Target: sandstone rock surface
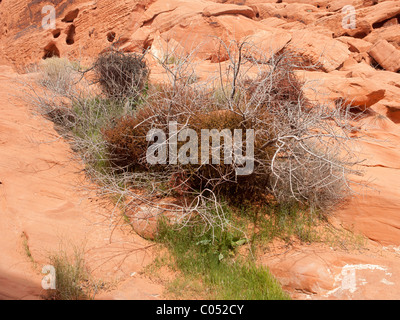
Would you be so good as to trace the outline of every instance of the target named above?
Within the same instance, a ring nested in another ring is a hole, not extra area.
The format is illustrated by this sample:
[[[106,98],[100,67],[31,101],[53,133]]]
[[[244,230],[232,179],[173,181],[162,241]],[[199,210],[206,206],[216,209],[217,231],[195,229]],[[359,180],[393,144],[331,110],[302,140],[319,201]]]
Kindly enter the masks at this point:
[[[385,40],[381,40],[374,45],[374,46],[370,48],[369,53],[383,68],[389,71],[396,72],[400,70],[400,50],[396,49],[395,47]]]
[[[253,0],[241,1],[177,0],[52,0],[56,13],[55,29],[44,29],[42,24],[48,13],[42,13],[43,1],[19,0],[1,0],[0,5],[0,160],[0,299],[37,299],[43,293],[40,285],[41,275],[33,271],[21,249],[21,233],[27,234],[34,259],[40,264],[46,263],[45,252],[57,249],[60,235],[67,234],[78,241],[87,240],[90,267],[97,268],[103,278],[121,277],[123,284],[102,298],[133,299],[152,299],[161,295],[162,288],[143,277],[129,277],[151,261],[151,243],[131,231],[130,227],[118,225],[105,219],[104,207],[95,195],[82,194],[72,187],[85,180],[80,164],[70,160],[70,149],[66,141],[61,141],[50,123],[41,118],[32,117],[30,107],[14,98],[19,92],[14,87],[15,80],[32,76],[16,74],[45,58],[56,56],[79,59],[87,66],[102,51],[113,45],[129,52],[149,52],[152,82],[166,79],[165,71],[157,61],[166,57],[170,47],[177,56],[197,52],[197,76],[201,80],[218,73],[219,62],[224,67],[230,58],[219,41],[250,41],[263,48],[263,58],[290,52],[302,57],[306,66],[316,65],[316,69],[295,72],[309,84],[306,91],[308,98],[326,100],[331,104],[346,100],[356,115],[362,114],[355,124],[359,131],[353,134],[366,137],[353,147],[365,161],[360,165],[369,183],[366,188],[356,188],[357,194],[331,215],[337,224],[368,238],[368,249],[362,252],[334,249],[321,245],[300,244],[288,249],[283,245],[263,256],[260,263],[269,267],[293,297],[301,299],[381,299],[400,299],[399,247],[400,243],[400,73],[400,2],[391,0]],[[144,237],[154,237],[156,219],[146,218],[157,216],[159,212],[143,207],[133,218],[135,230]],[[343,27],[343,7],[348,5],[355,7],[356,24],[354,29]],[[375,61],[385,70],[377,68]],[[110,240],[110,225],[113,229]]]

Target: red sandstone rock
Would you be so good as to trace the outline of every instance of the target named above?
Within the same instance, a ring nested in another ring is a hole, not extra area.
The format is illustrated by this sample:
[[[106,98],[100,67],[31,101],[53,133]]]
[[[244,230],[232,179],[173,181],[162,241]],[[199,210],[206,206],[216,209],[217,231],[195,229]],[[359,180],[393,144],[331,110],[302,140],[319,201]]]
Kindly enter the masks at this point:
[[[144,204],[135,206],[131,205],[131,209],[126,214],[129,218],[132,228],[142,237],[146,239],[153,240],[157,237],[159,223],[161,219],[165,219],[165,222],[173,224],[177,223],[180,215],[180,212],[172,210],[176,207],[173,206],[174,199],[165,199],[151,205]]]
[[[217,16],[225,14],[238,14],[243,15],[249,18],[251,18],[255,17],[255,14],[252,8],[246,6],[242,6],[231,4],[214,4],[206,7],[203,11],[204,16],[208,17],[213,16]]]
[[[347,105],[364,110],[383,99],[385,96],[386,91],[383,86],[381,87],[372,80],[363,78],[346,78],[346,72],[338,71],[330,74],[326,74],[319,72],[300,71],[296,73],[303,79],[313,84],[313,86],[307,85],[306,92],[312,100],[317,97],[315,91],[316,90],[321,101],[328,99],[335,102],[343,101]]]
[[[304,59],[308,60],[325,71],[329,72],[336,69],[348,59],[350,52],[345,44],[337,40],[331,38],[325,35],[305,30],[301,30],[292,32],[292,41],[288,44],[287,49],[297,54],[301,55]]]
[[[249,45],[245,47],[245,55],[251,56],[256,59],[260,61],[267,61],[274,55],[283,49],[286,45],[292,38],[291,33],[287,32],[276,29],[275,30],[271,29],[270,31],[263,30],[256,33],[241,40],[249,43]]]
[[[385,40],[381,40],[374,45],[369,51],[369,54],[384,68],[389,71],[396,72],[400,70],[400,50],[397,49],[392,45]]]
[[[382,40],[387,40],[387,41],[398,49],[400,49],[400,25],[392,25],[392,26],[375,29],[366,37],[362,40],[365,40],[374,44],[379,41]]]
[[[379,27],[400,14],[400,3],[397,1],[384,1],[373,6],[369,6],[364,8],[356,8],[356,18],[355,20],[356,24],[355,29],[345,29],[342,23],[345,16],[343,14],[341,9],[335,14],[322,17],[315,22],[318,25],[322,25],[327,27],[334,31],[336,36],[346,35],[358,37],[365,37],[374,29]],[[347,5],[351,3],[346,3]]]
[[[355,38],[347,36],[343,36],[336,39],[339,40],[348,45],[350,51],[352,52],[356,52],[360,53],[367,52],[372,47],[372,43],[369,42],[362,39]]]

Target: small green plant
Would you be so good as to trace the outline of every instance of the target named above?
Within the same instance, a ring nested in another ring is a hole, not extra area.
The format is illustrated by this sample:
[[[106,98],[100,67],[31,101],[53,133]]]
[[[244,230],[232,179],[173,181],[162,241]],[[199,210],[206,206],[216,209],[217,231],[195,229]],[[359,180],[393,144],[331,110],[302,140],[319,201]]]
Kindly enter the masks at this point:
[[[28,241],[28,237],[26,233],[27,232],[22,232],[21,236],[22,240],[22,244],[24,249],[24,251],[26,255],[33,264],[35,268],[36,267],[36,263],[32,255],[29,245]]]
[[[176,229],[161,222],[158,240],[166,245],[170,251],[177,269],[186,277],[199,285],[199,280],[209,294],[209,298],[216,299],[228,299],[232,300],[239,299],[254,300],[289,299],[288,295],[283,291],[278,283],[265,267],[256,266],[254,261],[237,255],[237,249],[248,242],[239,231],[215,229],[206,232],[199,226],[193,226]],[[174,283],[175,287],[179,287],[179,283]]]
[[[206,299],[209,295],[209,290],[206,289],[201,281],[193,279],[188,279],[188,277],[182,276],[183,277],[178,277],[172,281],[167,285],[167,290],[168,296],[170,296],[174,299],[193,299],[194,296],[197,299]]]
[[[320,210],[313,209],[295,204],[279,204],[278,203],[261,206],[256,206],[248,204],[240,208],[236,208],[237,212],[234,214],[241,219],[240,223],[242,230],[251,225],[253,231],[249,238],[254,252],[259,248],[269,244],[272,240],[280,239],[289,244],[295,241],[299,241],[303,243],[322,243],[336,248],[349,249],[362,249],[365,245],[365,237],[348,230],[333,227],[329,222],[326,215]]]
[[[56,289],[49,291],[48,299],[55,300],[86,300],[91,298],[91,291],[92,291],[90,275],[85,264],[84,255],[82,249],[75,248],[72,256],[69,255],[63,250],[55,254],[50,257],[50,264],[56,269]]]
[[[274,239],[279,238],[287,242],[289,242],[296,238],[302,242],[316,242],[320,240],[319,234],[317,230],[317,226],[324,219],[320,211],[311,209],[306,207],[302,208],[296,204],[279,204],[271,205],[256,207],[254,206],[242,209],[245,215],[248,215],[254,222],[254,224],[258,231],[254,236],[254,238],[261,242],[269,242]]]

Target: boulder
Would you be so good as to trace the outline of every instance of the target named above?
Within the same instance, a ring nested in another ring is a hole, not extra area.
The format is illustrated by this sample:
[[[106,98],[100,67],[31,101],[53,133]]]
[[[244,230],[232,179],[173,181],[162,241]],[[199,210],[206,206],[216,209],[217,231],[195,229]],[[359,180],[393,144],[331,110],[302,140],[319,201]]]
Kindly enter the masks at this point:
[[[400,49],[400,25],[392,25],[392,26],[376,29],[371,32],[368,36],[363,39],[373,44],[381,40],[386,40],[397,48]]]
[[[131,205],[129,209],[126,213],[126,215],[129,219],[130,224],[135,232],[145,239],[153,240],[157,237],[158,231],[158,226],[161,219],[165,219],[165,223],[174,224],[178,222],[178,220],[181,215],[181,211],[175,210],[175,206],[173,204],[174,200],[170,199],[165,199],[161,202],[156,202],[152,204],[144,204],[135,206]]]
[[[370,65],[363,61],[362,62],[354,64],[347,66],[345,66],[339,70],[341,71],[345,71],[347,72],[346,77],[349,78],[368,78],[374,75],[377,71]]]
[[[181,24],[185,24],[196,16],[201,14],[206,6],[207,6],[207,2],[191,2],[179,0],[175,0],[171,1],[158,1],[151,5],[142,17],[141,26],[151,25],[154,32],[158,32],[162,33],[166,32],[175,26]]]
[[[284,2],[289,4],[293,3],[297,3],[313,5],[322,10],[326,10],[331,12],[335,12],[341,10],[344,6],[349,5],[351,5],[357,8],[368,6],[372,5],[373,1],[374,0],[284,0]]]
[[[287,21],[286,20],[275,17],[271,17],[264,19],[260,22],[263,24],[269,27],[280,27],[287,23]]]
[[[370,56],[376,60],[385,70],[396,72],[400,70],[400,50],[397,49],[386,40],[381,40],[375,44],[369,51]]]
[[[393,18],[389,20],[388,20],[382,24],[382,27],[387,27],[397,25],[399,24],[398,19],[399,18],[395,17]]]
[[[129,217],[130,223],[133,229],[137,234],[146,239],[154,240],[157,234],[157,228],[159,216],[162,214],[162,211],[148,206],[144,207],[139,207],[135,213],[127,215]]]
[[[255,13],[253,9],[247,6],[241,6],[233,4],[219,4],[215,3],[217,4],[210,5],[204,8],[203,13],[204,16],[208,17],[212,16],[216,16],[228,14],[237,14],[245,16],[249,18],[253,18],[255,17]]]
[[[342,240],[340,244],[334,244],[329,248],[316,244],[310,244],[306,246],[294,245],[290,246],[279,243],[274,243],[271,250],[261,257],[261,263],[269,268],[271,272],[279,281],[284,289],[289,292],[294,300],[304,299],[321,300],[353,300],[398,299],[400,278],[399,273],[398,257],[394,248],[382,250],[378,250],[372,246],[367,249],[350,250],[350,245]],[[358,217],[359,208],[355,207],[352,216]],[[379,224],[380,231],[385,231],[383,224]],[[373,230],[375,224],[371,223],[371,227]],[[370,211],[377,209],[373,207]],[[354,249],[357,246],[353,243]]]
[[[206,17],[200,14],[195,16],[183,23],[176,24],[173,28],[162,34],[164,38],[173,38],[189,53],[195,53],[197,58],[204,60],[207,59],[216,62],[226,59],[226,52],[221,44],[221,40],[227,43],[231,40],[238,40],[247,35],[254,33],[256,29],[256,22],[242,15],[225,15]]]
[[[309,24],[322,17],[327,15],[329,13],[321,10],[314,5],[311,4],[299,3],[259,3],[252,6],[252,7],[256,13],[256,15],[262,19],[273,17],[286,19],[289,21],[298,21],[304,24]]]
[[[343,100],[346,105],[351,105],[351,107],[355,107],[363,111],[370,107],[384,98],[386,90],[384,89],[373,88],[372,82],[367,81],[364,79],[351,78],[349,80],[337,85],[331,89],[331,98],[339,102]]]
[[[296,54],[302,56],[305,61],[309,61],[311,63],[322,69],[323,71],[328,72],[335,70],[345,62],[349,58],[350,52],[347,45],[342,42],[332,38],[324,34],[308,31],[310,30],[300,30],[292,32],[292,41],[288,44],[287,49]]]
[[[390,108],[391,111],[400,110],[400,74],[392,72],[386,71],[380,70],[382,71],[377,71],[369,76],[369,79],[373,81],[378,84],[379,83],[381,87],[385,88],[386,91],[385,98],[379,102]]]
[[[178,60],[185,57],[186,55],[185,49],[174,39],[169,39],[167,42],[158,32],[155,36],[150,49],[149,53],[156,59],[158,63],[162,63],[173,64]]]
[[[127,52],[141,52],[145,48],[151,43],[153,42],[154,38],[151,27],[146,26],[138,29],[131,35],[128,41],[124,44],[120,46],[120,49]]]
[[[360,39],[347,36],[341,36],[343,37],[339,37],[336,39],[348,45],[350,51],[353,52],[362,53],[367,52],[371,48],[373,44],[363,39]]]
[[[358,77],[348,78],[349,73],[341,71],[337,71],[327,74],[321,72],[301,71],[296,72],[300,79],[306,81],[305,88],[305,93],[308,98],[322,102],[331,101],[337,103],[343,102],[345,106],[350,106],[361,110],[365,110],[378,102],[384,98],[386,93],[385,86],[384,84],[380,85],[370,79]]]
[[[258,31],[265,31],[272,36],[273,40],[278,38],[288,32],[269,27],[258,21],[253,20],[241,15],[224,15],[205,17],[202,15],[197,15],[183,23],[177,24],[172,28],[161,35],[165,38],[173,38],[185,48],[186,52],[190,53],[196,50],[196,58],[210,60],[213,62],[219,62],[224,61],[228,58],[227,53],[220,41],[224,41],[228,45],[232,40],[239,41],[251,36]]]
[[[387,23],[400,15],[400,5],[399,1],[395,0],[396,1],[383,1],[385,2],[380,1],[377,5],[368,7],[369,8],[360,9],[360,14],[372,25],[374,29],[380,28],[388,24]]]
[[[251,5],[251,6],[255,13],[257,17],[261,19],[265,19],[271,17],[282,18],[280,11],[284,6],[283,4],[279,3],[256,3],[258,4]]]
[[[316,20],[329,14],[325,11],[322,11],[314,5],[301,3],[289,3],[279,10],[278,14],[289,21],[298,21],[302,23],[307,25],[312,23]]]
[[[292,38],[290,33],[282,30],[277,29],[269,31],[262,30],[256,33],[241,40],[241,41],[245,41],[250,44],[245,47],[245,55],[250,56],[255,59],[261,61],[267,61],[274,55],[283,49],[286,45]]]
[[[330,29],[334,32],[336,37],[346,35],[359,38],[363,38],[373,31],[373,30],[382,27],[387,22],[400,14],[400,5],[399,1],[384,1],[386,2],[381,2],[375,5],[357,9],[355,13],[356,15],[356,22],[355,29],[344,28],[342,23],[345,16],[340,10],[334,14],[322,17],[316,20],[314,24],[324,26]],[[346,5],[350,4],[347,1]]]

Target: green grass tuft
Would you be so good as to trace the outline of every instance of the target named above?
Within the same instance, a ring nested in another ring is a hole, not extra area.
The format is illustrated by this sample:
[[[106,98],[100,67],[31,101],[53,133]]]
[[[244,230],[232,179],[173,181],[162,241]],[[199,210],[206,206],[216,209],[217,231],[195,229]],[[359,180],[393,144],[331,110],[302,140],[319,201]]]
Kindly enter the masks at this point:
[[[183,273],[184,277],[193,281],[200,279],[211,299],[248,300],[276,300],[289,299],[288,295],[282,289],[277,281],[265,267],[256,266],[254,261],[249,258],[237,257],[237,249],[246,243],[241,233],[230,230],[214,230],[214,235],[211,230],[204,233],[201,228],[195,226],[178,229],[174,229],[161,221],[159,236],[157,240],[165,244],[171,252],[176,268]]]
[[[87,284],[90,283],[90,277],[85,265],[85,259],[84,261],[83,250],[75,249],[72,257],[68,255],[65,251],[60,251],[59,253],[55,254],[50,257],[50,264],[56,269],[56,289],[48,291],[48,299],[55,300],[86,300],[90,299],[90,290]]]

